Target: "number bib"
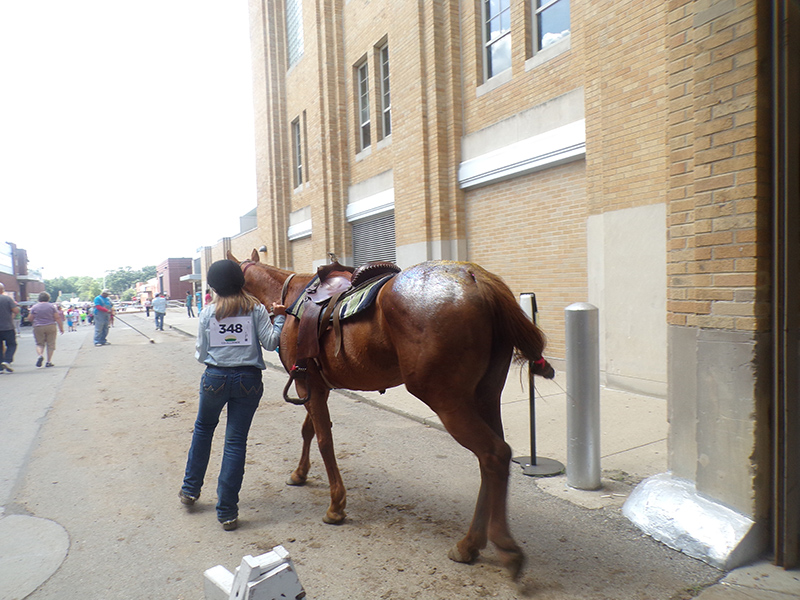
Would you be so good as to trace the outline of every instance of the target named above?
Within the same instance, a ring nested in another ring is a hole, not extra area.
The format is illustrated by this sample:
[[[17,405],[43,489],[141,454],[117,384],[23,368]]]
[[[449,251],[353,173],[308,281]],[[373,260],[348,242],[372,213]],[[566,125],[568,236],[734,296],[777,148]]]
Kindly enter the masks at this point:
[[[240,316],[238,317],[229,317],[219,321],[212,317],[209,324],[210,336],[210,347],[238,346],[251,345],[252,321],[252,316]]]

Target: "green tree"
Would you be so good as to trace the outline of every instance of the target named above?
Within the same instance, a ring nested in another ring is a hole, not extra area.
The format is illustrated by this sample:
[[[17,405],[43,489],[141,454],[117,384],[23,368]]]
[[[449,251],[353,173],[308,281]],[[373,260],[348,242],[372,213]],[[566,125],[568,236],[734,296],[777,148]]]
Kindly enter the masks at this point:
[[[104,279],[106,288],[110,290],[113,295],[120,295],[135,284],[135,276],[132,276],[133,270],[129,267],[121,267],[115,271],[109,272]]]
[[[83,301],[87,301],[91,302],[94,298],[100,294],[102,290],[101,283],[95,278],[83,276],[78,278],[78,282],[79,298]]]
[[[105,277],[97,278],[82,276],[58,277],[44,281],[46,290],[50,295],[53,302],[58,301],[60,296],[61,301],[69,300],[76,297],[83,301],[92,301],[94,297],[100,294],[104,286],[110,290],[112,294],[118,296],[123,299],[128,300],[135,296],[135,287],[136,283],[148,281],[156,276],[156,266],[146,266],[139,270],[135,270],[128,266],[121,267],[114,271],[108,271]]]
[[[78,277],[74,276],[68,277],[59,277],[45,281],[45,289],[48,293],[52,302],[65,301],[78,296],[79,292],[77,283]]]
[[[155,277],[157,273],[157,266],[147,266],[142,268],[141,272],[142,274],[142,279],[139,281],[145,282]]]

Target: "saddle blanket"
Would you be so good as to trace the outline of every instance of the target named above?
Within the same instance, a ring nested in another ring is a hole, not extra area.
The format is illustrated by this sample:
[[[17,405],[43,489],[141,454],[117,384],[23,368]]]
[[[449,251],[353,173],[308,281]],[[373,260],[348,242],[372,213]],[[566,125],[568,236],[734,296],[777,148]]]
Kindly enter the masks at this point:
[[[331,315],[332,320],[337,311],[341,320],[350,318],[371,306],[380,290],[397,273],[388,273],[376,277],[348,290],[341,296],[339,304]],[[304,291],[285,312],[300,319],[305,307],[307,295],[307,289],[315,289],[320,279],[315,275]],[[331,299],[329,299],[319,305],[324,308]]]

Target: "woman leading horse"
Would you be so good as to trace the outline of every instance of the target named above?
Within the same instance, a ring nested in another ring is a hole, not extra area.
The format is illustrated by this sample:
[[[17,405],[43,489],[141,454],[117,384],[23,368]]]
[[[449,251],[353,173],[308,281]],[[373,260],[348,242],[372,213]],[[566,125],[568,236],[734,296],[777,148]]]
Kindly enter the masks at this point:
[[[330,330],[321,334],[319,357],[308,362],[306,377],[295,379],[298,396],[309,398],[305,405],[308,411],[302,430],[304,443],[301,458],[288,483],[301,486],[309,475],[309,445],[315,433],[329,479],[331,502],[323,521],[338,524],[345,519],[346,491],[335,458],[327,400],[331,388],[371,391],[402,385],[434,411],[455,440],[474,453],[479,461],[481,480],[474,516],[466,536],[451,549],[448,557],[457,562],[472,562],[490,540],[513,578],[518,578],[525,556],[508,529],[506,509],[511,449],[503,439],[500,400],[514,350],[520,359],[530,361],[535,373],[552,379],[554,369],[542,358],[545,336],[520,308],[512,292],[501,279],[475,264],[435,260],[402,270],[379,290],[374,303],[363,312],[342,322],[340,351]],[[269,306],[273,301],[288,305],[297,299],[311,281],[314,275],[298,275],[261,263],[255,249],[250,260],[240,263],[245,276],[245,289]],[[299,320],[289,317],[281,335],[280,357],[288,372],[296,366]]]

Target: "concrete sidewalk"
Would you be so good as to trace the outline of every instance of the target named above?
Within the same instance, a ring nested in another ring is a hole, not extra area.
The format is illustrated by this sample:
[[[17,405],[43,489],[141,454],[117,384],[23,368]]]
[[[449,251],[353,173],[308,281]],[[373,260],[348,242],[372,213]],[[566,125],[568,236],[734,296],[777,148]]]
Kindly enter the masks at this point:
[[[636,484],[647,477],[668,471],[667,440],[668,429],[666,400],[600,387],[602,489],[595,491],[578,490],[567,485],[565,473],[549,477],[531,477],[532,484],[553,495],[589,509],[604,508],[621,512],[622,506]],[[800,571],[787,571],[766,561],[731,571],[717,584],[706,589],[697,597],[701,600],[787,600],[800,598]],[[534,400],[536,429],[535,436],[537,456],[553,459],[567,465],[566,376],[560,370],[552,381],[536,377]],[[503,392],[501,404],[506,441],[511,445],[515,457],[530,457],[530,394],[528,390],[527,367],[512,366]],[[384,393],[338,390],[345,395],[418,421],[426,425],[444,429],[436,414],[401,385]],[[167,314],[166,326],[193,337],[197,334],[197,319],[188,317],[186,311],[174,309]],[[276,352],[264,352],[265,359],[271,367],[284,370]]]
[[[14,600],[26,597],[57,570],[66,556],[70,546],[69,535],[63,527],[53,521],[8,510],[14,498],[17,487],[23,479],[27,464],[38,440],[40,430],[56,398],[61,385],[84,342],[92,340],[93,327],[79,326],[75,332],[66,332],[58,337],[53,358],[54,367],[35,367],[37,355],[31,327],[23,327],[17,339],[18,344],[12,365],[13,373],[3,372],[0,376],[0,482],[0,600]]]

